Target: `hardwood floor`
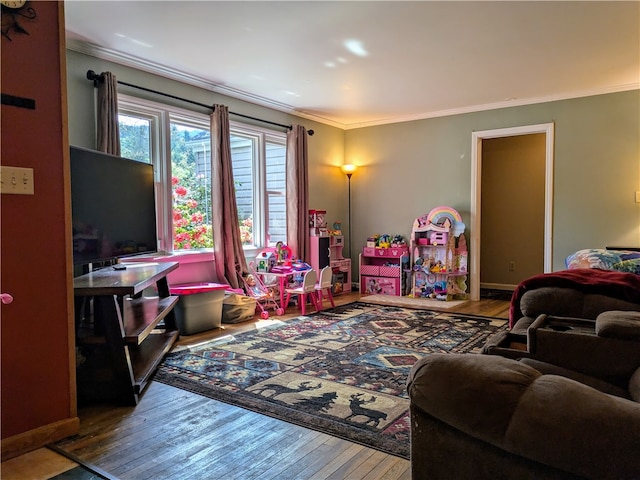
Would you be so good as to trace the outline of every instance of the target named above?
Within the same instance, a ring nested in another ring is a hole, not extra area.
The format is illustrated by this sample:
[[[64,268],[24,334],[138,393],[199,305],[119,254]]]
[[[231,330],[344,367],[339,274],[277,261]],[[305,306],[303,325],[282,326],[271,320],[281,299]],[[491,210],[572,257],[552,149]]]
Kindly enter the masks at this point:
[[[120,479],[160,479],[288,480],[351,479],[355,480],[410,479],[410,461],[340,439],[152,381],[136,407],[119,407],[111,405],[93,405],[78,409],[81,422],[79,434],[56,444],[76,457]],[[223,329],[181,338],[175,348],[182,348],[225,335],[231,335],[298,316],[300,312],[292,305],[285,316],[270,320],[256,320],[235,325],[223,325]],[[508,319],[508,302],[496,300],[483,300],[463,304],[449,311]],[[51,471],[43,470],[40,464],[38,472],[31,472],[34,462],[15,460],[12,465],[2,464],[2,478],[47,479],[60,472],[53,467],[57,462],[46,460],[53,466]],[[337,305],[359,300],[360,294],[353,293],[335,298]],[[5,470],[12,466],[11,473],[19,475],[5,478]]]
[[[42,448],[27,454],[2,462],[0,469],[0,477],[4,480],[24,480],[28,479],[33,480],[49,479],[53,476],[67,472],[75,468],[78,464],[62,456],[47,448]]]

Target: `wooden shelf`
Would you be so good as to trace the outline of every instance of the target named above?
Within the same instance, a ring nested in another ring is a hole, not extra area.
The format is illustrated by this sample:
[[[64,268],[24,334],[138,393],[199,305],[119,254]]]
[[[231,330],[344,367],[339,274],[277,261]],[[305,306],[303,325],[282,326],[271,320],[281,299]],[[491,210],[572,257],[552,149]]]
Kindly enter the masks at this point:
[[[178,296],[163,297],[165,298],[155,297],[124,298],[123,302],[124,308],[124,340],[126,344],[140,345],[147,337],[156,327],[172,310],[179,300]],[[85,322],[76,329],[76,343],[79,345],[93,345],[106,344],[107,340],[106,336],[95,332],[95,326],[93,321]]]
[[[171,348],[178,337],[178,331],[170,331],[163,333],[154,333],[148,336],[143,343],[138,346],[129,348],[134,377],[134,390],[136,394],[140,394],[153,374],[165,355]]]
[[[127,344],[133,344],[140,345],[150,334],[154,329],[174,307],[179,299],[178,295],[161,298],[157,297],[129,298],[124,298],[124,328],[125,334],[124,339]]]
[[[129,295],[133,296],[139,294],[146,288],[156,285],[159,280],[165,278],[167,274],[179,267],[178,262],[163,262],[161,263],[128,263],[125,270],[115,270],[111,266],[74,278],[74,295],[80,296],[116,295],[120,296]]]
[[[407,275],[406,270],[403,266],[409,262],[409,253],[407,247],[378,248],[365,247],[359,256],[360,292],[364,294],[379,294],[397,296],[402,296],[406,294],[407,286]]]
[[[140,395],[165,355],[171,348],[179,336],[176,326],[174,309],[180,297],[170,295],[166,275],[178,267],[176,262],[127,264],[125,271],[107,268],[78,277],[73,281],[76,298],[76,343],[80,348],[80,354],[86,357],[80,366],[83,375],[78,375],[78,398],[92,400],[117,398],[125,404],[136,405]],[[143,296],[144,290],[154,286],[158,296]],[[90,318],[82,320],[84,313]],[[162,328],[156,328],[162,323]]]

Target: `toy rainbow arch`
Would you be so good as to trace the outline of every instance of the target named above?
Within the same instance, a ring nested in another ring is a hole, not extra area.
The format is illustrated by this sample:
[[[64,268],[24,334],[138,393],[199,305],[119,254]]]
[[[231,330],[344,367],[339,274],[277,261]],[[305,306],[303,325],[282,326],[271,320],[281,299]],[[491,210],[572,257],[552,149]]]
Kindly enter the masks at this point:
[[[440,224],[445,218],[449,219],[452,225],[456,222],[462,222],[462,218],[460,214],[456,210],[451,207],[447,206],[439,206],[432,209],[427,215],[427,221],[433,224]]]
[[[457,238],[465,229],[465,224],[462,222],[462,218],[458,211],[451,207],[447,206],[439,206],[432,209],[427,215],[427,221],[432,224],[437,225],[442,223],[445,219],[449,219],[451,223],[452,233]]]

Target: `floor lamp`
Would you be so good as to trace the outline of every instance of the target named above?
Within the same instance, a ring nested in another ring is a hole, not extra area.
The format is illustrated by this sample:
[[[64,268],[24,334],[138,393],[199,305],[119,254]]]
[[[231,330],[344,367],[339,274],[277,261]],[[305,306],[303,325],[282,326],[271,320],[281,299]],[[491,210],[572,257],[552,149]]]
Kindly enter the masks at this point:
[[[348,178],[348,246],[349,256],[352,260],[351,239],[351,179],[352,175],[356,170],[358,166],[351,164],[346,164],[341,166],[342,172],[346,174]]]

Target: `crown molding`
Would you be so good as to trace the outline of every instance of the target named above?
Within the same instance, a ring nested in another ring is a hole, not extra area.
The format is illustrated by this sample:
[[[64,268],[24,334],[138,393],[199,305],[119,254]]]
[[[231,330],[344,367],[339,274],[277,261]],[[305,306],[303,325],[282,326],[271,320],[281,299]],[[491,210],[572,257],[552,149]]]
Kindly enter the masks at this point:
[[[389,118],[377,121],[363,122],[347,124],[343,127],[345,130],[412,121],[485,111],[513,107],[530,105],[585,97],[636,90],[640,89],[640,82],[629,84],[616,86],[548,96],[507,100],[499,102],[471,106],[430,112],[408,116]]]
[[[598,89],[574,92],[549,96],[515,99],[498,102],[403,116],[383,118],[376,120],[346,124],[329,119],[297,109],[289,105],[275,101],[226,86],[220,85],[197,76],[185,73],[172,68],[119,52],[75,39],[67,39],[66,48],[70,50],[143,71],[250,103],[345,130],[413,121],[513,107],[592,96],[640,89],[640,82]]]
[[[70,50],[124,66],[143,71],[186,84],[261,106],[342,129],[344,129],[346,125],[319,116],[299,111],[289,105],[278,102],[212,82],[201,77],[185,73],[172,68],[143,59],[75,39],[67,39],[66,48]]]

